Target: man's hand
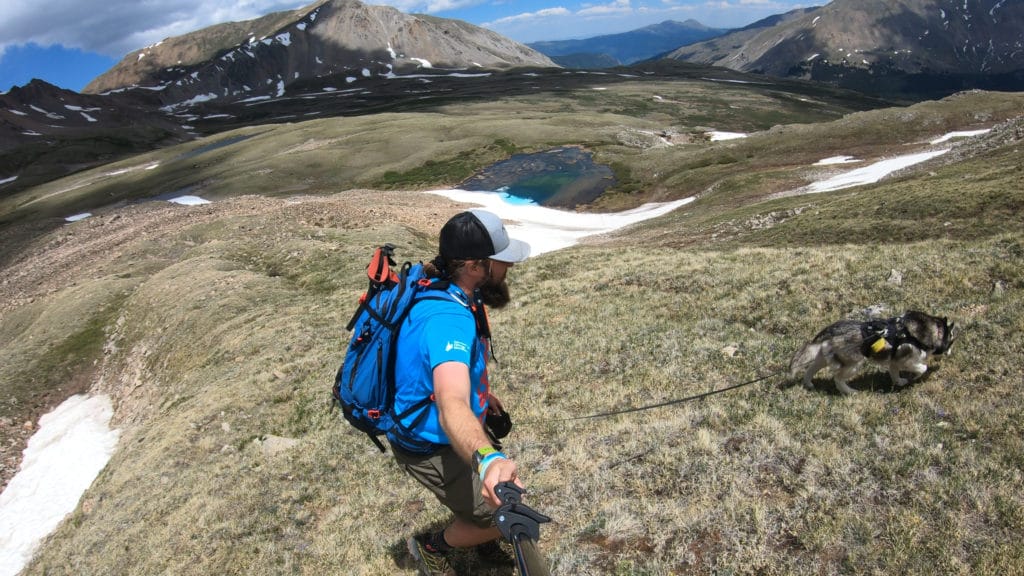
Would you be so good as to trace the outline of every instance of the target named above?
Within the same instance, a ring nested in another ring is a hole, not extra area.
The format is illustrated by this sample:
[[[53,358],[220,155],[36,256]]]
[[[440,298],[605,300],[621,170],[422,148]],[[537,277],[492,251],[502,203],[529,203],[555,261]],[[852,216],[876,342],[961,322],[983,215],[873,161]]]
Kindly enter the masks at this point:
[[[502,503],[500,499],[495,493],[495,487],[502,482],[511,481],[521,488],[524,488],[517,475],[517,466],[513,460],[502,458],[498,458],[491,462],[486,468],[482,482],[483,486],[481,490],[482,495],[496,510]]]
[[[488,392],[488,412],[494,414],[498,414],[504,411],[503,406],[500,400],[493,394]]]

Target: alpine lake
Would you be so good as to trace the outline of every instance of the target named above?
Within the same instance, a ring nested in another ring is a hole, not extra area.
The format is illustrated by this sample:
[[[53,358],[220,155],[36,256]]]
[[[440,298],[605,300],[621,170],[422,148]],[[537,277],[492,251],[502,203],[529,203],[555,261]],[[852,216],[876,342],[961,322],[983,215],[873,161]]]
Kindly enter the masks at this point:
[[[591,153],[577,147],[561,147],[535,153],[513,155],[508,159],[493,164],[461,183],[458,188],[470,191],[493,191],[505,195],[507,201],[514,203],[535,204],[548,207],[572,209],[579,205],[590,203],[616,183],[611,167],[595,163]]]

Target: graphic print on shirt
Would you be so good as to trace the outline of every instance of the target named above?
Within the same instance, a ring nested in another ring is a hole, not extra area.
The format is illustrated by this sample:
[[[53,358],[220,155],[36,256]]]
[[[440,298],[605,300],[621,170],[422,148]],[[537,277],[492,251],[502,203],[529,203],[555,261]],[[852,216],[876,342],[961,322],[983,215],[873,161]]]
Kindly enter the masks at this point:
[[[449,341],[446,345],[445,350],[446,352],[457,351],[464,352],[468,353],[470,349],[469,345],[463,342],[459,341]]]

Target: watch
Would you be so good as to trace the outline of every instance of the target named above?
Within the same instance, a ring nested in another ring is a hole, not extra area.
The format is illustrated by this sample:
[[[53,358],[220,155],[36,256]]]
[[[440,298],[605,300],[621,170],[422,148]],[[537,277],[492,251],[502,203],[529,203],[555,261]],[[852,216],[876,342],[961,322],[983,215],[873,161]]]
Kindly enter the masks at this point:
[[[479,449],[473,453],[472,462],[474,471],[479,472],[480,465],[485,457],[491,454],[498,452],[493,446],[489,445]]]

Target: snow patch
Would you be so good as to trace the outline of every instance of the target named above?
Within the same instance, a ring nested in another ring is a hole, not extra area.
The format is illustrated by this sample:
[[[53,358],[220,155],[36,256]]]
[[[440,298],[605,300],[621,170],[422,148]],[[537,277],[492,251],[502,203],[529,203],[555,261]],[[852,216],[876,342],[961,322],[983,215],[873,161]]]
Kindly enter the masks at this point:
[[[539,206],[498,192],[483,192],[450,189],[427,191],[432,194],[440,195],[459,202],[481,206],[510,222],[507,226],[510,235],[525,240],[531,247],[531,257],[574,245],[587,236],[613,232],[629,225],[666,214],[694,200],[692,197],[671,202],[645,204],[637,208],[617,213],[578,213]]]
[[[932,145],[943,143],[953,139],[977,136],[988,133],[991,129],[980,129],[982,130],[962,131],[951,132],[929,142]]]
[[[486,73],[453,73],[446,75],[450,77],[465,78],[471,78],[488,77],[492,75],[492,74],[488,72]]]
[[[210,204],[211,202],[200,197],[192,195],[185,195],[169,199],[168,202],[181,205],[190,206],[195,206],[199,205]]]
[[[61,115],[47,111],[34,105],[29,105],[29,107],[35,111],[40,113],[53,120],[63,120],[66,118]]]
[[[108,462],[116,447],[121,432],[108,427],[114,410],[109,397],[76,395],[71,397],[51,412],[40,418],[38,431],[29,439],[19,471],[0,496],[0,573],[11,576],[19,573],[30,560],[40,541],[55,529],[77,506],[81,496]]]
[[[191,99],[175,104],[168,105],[161,108],[162,111],[170,113],[174,111],[176,108],[185,107],[189,107],[196,104],[217,99],[219,97],[213,92],[206,94],[201,94],[196,96]]]
[[[813,165],[820,166],[840,164],[859,162],[862,160],[860,160],[848,155],[842,155],[821,159]]]
[[[712,141],[721,141],[745,138],[748,136],[744,133],[729,132],[719,131],[712,131],[708,133]]]
[[[828,179],[813,183],[800,190],[805,193],[817,193],[831,191],[878,182],[884,177],[893,172],[931,159],[946,153],[949,149],[924,152],[896,157],[877,162],[865,167],[840,174]]]

